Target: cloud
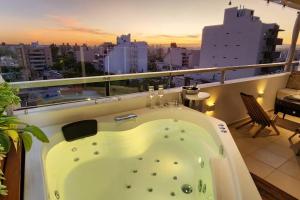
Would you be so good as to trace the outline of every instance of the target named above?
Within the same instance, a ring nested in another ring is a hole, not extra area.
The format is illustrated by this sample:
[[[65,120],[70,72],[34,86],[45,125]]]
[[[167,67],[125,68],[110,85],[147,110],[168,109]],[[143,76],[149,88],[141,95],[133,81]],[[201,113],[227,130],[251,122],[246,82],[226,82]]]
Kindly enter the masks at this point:
[[[60,28],[56,29],[60,31],[75,32],[88,34],[99,35],[114,35],[114,34],[106,32],[100,29],[88,27],[82,25],[81,22],[76,19],[68,17],[65,17],[53,15],[47,15],[47,18],[54,22]]]
[[[97,35],[113,35],[115,34],[105,32],[100,29],[91,28],[79,26],[75,27],[65,27],[57,30],[64,31],[66,31],[83,33]]]

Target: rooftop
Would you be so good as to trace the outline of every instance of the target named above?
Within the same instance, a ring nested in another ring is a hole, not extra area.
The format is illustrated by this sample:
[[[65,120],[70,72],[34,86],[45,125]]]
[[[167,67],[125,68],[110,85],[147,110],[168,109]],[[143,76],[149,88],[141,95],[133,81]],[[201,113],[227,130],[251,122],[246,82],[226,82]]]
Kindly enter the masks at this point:
[[[41,55],[30,54],[30,47],[45,47],[37,42],[31,45],[9,46],[1,45],[12,55],[3,57],[4,66],[0,70],[0,88],[11,87],[10,93],[0,94],[0,199],[11,200],[94,200],[98,199],[119,200],[166,200],[170,199],[189,200],[199,199],[218,200],[249,200],[300,199],[300,66],[295,51],[300,28],[300,12],[296,18],[290,48],[281,55],[275,48],[284,41],[277,36],[281,30],[275,22],[267,25],[254,15],[254,10],[240,7],[226,8],[224,25],[205,26],[200,49],[189,54],[187,49],[178,47],[174,42],[164,56],[164,49],[151,49],[143,42],[131,42],[131,34],[118,36],[116,45],[106,43],[98,47],[59,45],[54,44],[47,46]],[[49,33],[83,32],[87,34],[111,37],[115,35],[104,30],[81,27],[80,21],[50,15],[46,17],[58,22],[65,27]],[[267,0],[290,8],[299,9],[300,0]],[[18,100],[13,98],[14,89],[19,89],[20,105],[11,105]],[[142,33],[147,38],[182,37],[163,34],[153,36]],[[20,68],[7,65],[9,58],[14,58]],[[188,34],[188,38],[198,38],[198,35]],[[7,101],[9,106],[3,106],[1,101]],[[4,80],[13,81],[3,85]],[[126,14],[131,9],[125,7]],[[17,82],[13,80],[27,80]]]
[[[300,144],[300,138],[294,137],[291,144],[287,138],[292,135],[295,129],[300,124],[300,120],[296,117],[288,116],[283,120],[279,118],[276,125],[279,127],[280,135],[274,135],[271,129],[265,129],[255,138],[251,137],[255,131],[259,128],[257,124],[253,126],[249,125],[237,130],[234,128],[248,118],[245,108],[240,97],[240,92],[246,92],[257,97],[257,101],[262,105],[265,110],[269,110],[272,116],[277,90],[287,87],[286,83],[290,75],[289,71],[281,73],[230,80],[223,79],[219,82],[202,84],[198,85],[201,92],[206,92],[210,94],[210,98],[204,102],[204,111],[206,115],[215,117],[224,121],[229,125],[230,131],[239,150],[250,172],[280,190],[286,195],[291,195],[290,197],[300,198],[299,192],[297,189],[300,183],[300,168],[299,159],[296,154]],[[129,90],[129,94],[119,95],[107,98],[85,98],[84,100],[73,102],[69,102],[64,99],[64,104],[60,103],[30,107],[24,107],[14,112],[21,119],[29,123],[35,124],[47,130],[53,126],[59,128],[64,124],[80,120],[89,119],[101,116],[111,115],[115,116],[119,113],[124,113],[133,112],[132,110],[148,107],[149,105],[148,92],[134,93],[133,95]],[[124,75],[110,75],[102,77],[91,77],[70,79],[66,79],[13,83],[11,85],[22,88],[37,88],[44,87],[76,84],[85,82],[92,83],[96,81],[113,82],[119,80],[123,80],[137,78],[148,78],[162,76],[176,76],[185,74],[202,73],[209,71],[223,71],[226,75],[226,71],[234,69],[231,67],[225,67],[223,68],[215,68],[184,70]],[[27,159],[25,177],[29,180],[33,179],[37,182],[42,181],[42,176],[36,175],[43,172],[35,164],[39,159],[39,144],[34,142],[34,150],[27,155]],[[165,103],[171,103],[178,100],[178,96],[182,88],[165,89],[164,100]],[[38,194],[36,189],[26,187],[30,182],[25,181],[25,199],[30,199],[33,194],[41,197],[42,193]],[[284,64],[269,64],[250,66],[238,66],[234,68],[241,70],[245,68],[260,67],[272,67]],[[46,131],[51,139],[54,131]],[[264,192],[260,192],[264,199],[269,199],[264,197]],[[256,186],[261,190],[260,185]],[[213,109],[209,108],[213,105]],[[280,113],[279,117],[283,117]]]

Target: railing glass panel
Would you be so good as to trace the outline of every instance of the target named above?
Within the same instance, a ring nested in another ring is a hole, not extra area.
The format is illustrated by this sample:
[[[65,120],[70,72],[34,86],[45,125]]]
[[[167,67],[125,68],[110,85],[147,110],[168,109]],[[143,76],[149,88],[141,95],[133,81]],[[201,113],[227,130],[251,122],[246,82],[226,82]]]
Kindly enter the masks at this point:
[[[163,85],[165,89],[184,86],[185,85],[192,85],[213,82],[217,82],[224,83],[225,80],[245,77],[249,77],[249,72],[254,72],[258,75],[264,74],[265,70],[260,69],[281,69],[279,70],[273,70],[272,73],[280,73],[285,63],[271,63],[273,64],[251,65],[230,67],[208,68],[185,70],[170,71],[126,74],[88,77],[84,77],[69,79],[62,79],[35,81],[19,82],[9,83],[14,87],[20,88],[19,96],[22,98],[21,108],[30,108],[40,106],[46,106],[55,104],[59,104],[77,101],[83,101],[122,95],[148,91],[148,86],[154,86],[155,90],[157,90],[158,85]],[[294,65],[298,65],[298,62],[294,62]]]

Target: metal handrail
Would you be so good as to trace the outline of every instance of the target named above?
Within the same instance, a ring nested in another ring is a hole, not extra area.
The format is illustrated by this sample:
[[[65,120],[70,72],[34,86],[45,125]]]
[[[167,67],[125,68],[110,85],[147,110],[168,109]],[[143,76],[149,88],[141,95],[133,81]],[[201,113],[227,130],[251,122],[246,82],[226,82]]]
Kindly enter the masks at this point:
[[[227,71],[248,69],[269,68],[281,66],[285,66],[287,62],[281,62],[277,63],[261,64],[235,66],[219,67],[199,68],[195,67],[195,69],[181,70],[166,71],[158,72],[134,73],[128,74],[108,75],[100,76],[84,77],[72,78],[61,79],[41,80],[31,81],[13,82],[9,83],[11,86],[22,89],[35,88],[56,86],[71,85],[80,84],[106,82],[115,81],[136,79],[145,78],[168,77],[184,75],[191,74],[198,74],[212,72],[221,72],[222,76],[221,83],[224,83],[225,79],[225,72]],[[299,64],[299,61],[295,61],[291,64]]]

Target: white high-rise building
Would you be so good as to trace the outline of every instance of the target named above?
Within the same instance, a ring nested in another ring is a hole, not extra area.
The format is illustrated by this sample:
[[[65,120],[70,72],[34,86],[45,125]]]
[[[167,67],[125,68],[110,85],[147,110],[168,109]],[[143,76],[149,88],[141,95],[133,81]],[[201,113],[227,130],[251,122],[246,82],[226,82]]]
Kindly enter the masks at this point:
[[[105,68],[105,72],[112,74],[136,73],[139,72],[147,72],[148,66],[147,68],[148,62],[148,51],[146,42],[131,42],[131,35],[129,34],[127,35],[122,35],[117,38],[117,45],[113,47],[113,49],[106,55],[104,63]]]
[[[190,50],[185,48],[179,47],[177,47],[176,43],[172,43],[168,51],[163,60],[165,65],[169,65],[170,66],[170,70],[183,69],[188,69],[193,68],[199,65],[199,61],[200,51],[198,50]]]
[[[206,26],[203,30],[200,57],[200,67],[212,67],[233,66],[273,62],[279,55],[275,50],[276,46],[282,44],[282,39],[278,39],[277,37],[280,30],[278,24],[268,24],[262,23],[259,17],[254,16],[254,11],[247,9],[239,9],[235,6],[234,8],[225,9],[224,22],[222,25]],[[226,79],[229,79],[252,76],[261,72],[254,69],[247,69],[236,71],[226,73]],[[205,79],[212,81],[220,78],[220,74],[212,74],[205,74]]]

